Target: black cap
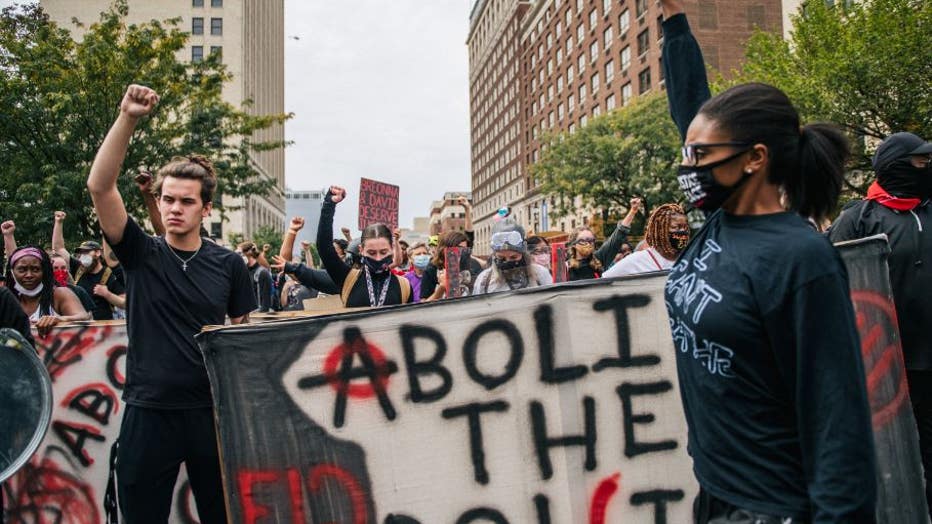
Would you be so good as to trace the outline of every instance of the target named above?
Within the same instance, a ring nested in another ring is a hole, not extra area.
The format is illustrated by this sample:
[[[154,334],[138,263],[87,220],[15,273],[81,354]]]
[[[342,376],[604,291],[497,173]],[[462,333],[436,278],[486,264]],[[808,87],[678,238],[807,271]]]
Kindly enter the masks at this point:
[[[89,251],[102,250],[101,244],[95,241],[85,241],[76,248],[75,251],[76,253]]]
[[[877,149],[873,158],[872,164],[875,171],[882,171],[889,167],[892,163],[902,158],[912,155],[923,155],[932,154],[932,143],[927,142],[913,133],[901,132],[892,135],[885,139]]]

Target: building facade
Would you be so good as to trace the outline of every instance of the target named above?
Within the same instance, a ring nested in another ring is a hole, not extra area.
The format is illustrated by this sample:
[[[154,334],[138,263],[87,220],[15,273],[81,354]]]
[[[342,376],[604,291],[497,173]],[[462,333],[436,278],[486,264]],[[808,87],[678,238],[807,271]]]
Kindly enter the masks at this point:
[[[530,230],[541,232],[549,230],[566,231],[588,223],[589,214],[598,210],[581,210],[578,215],[553,220],[550,211],[554,206],[540,195],[528,168],[539,159],[543,132],[571,132],[583,126],[592,118],[627,105],[636,97],[664,90],[661,54],[663,39],[661,7],[655,0],[539,0],[529,3],[504,0],[478,0],[471,15],[469,39],[473,161],[472,169],[476,211],[477,251],[485,254],[496,209],[509,205],[516,220]],[[746,40],[758,29],[782,32],[784,12],[781,0],[686,0],[687,13],[708,65],[725,73],[740,66]],[[511,49],[517,49],[517,62],[506,62],[507,72],[517,71],[516,79],[499,73],[502,67],[488,57],[511,57]],[[493,41],[481,39],[483,29],[500,26]],[[517,88],[513,106],[510,98],[501,99],[501,93],[511,94]],[[514,143],[502,138],[517,133]],[[517,119],[507,118],[517,107]],[[505,120],[496,110],[504,106]],[[499,12],[514,12],[511,19]]]
[[[289,224],[291,217],[297,216],[305,218],[305,226],[298,234],[295,241],[295,251],[299,251],[302,240],[312,243],[316,243],[317,234],[322,205],[326,192],[325,190],[311,191],[294,191],[286,188],[285,197],[286,214]]]
[[[284,113],[284,0],[128,0],[128,23],[180,18],[180,28],[191,33],[187,47],[179,53],[179,59],[197,61],[212,53],[219,53],[233,80],[224,86],[223,98],[238,108],[246,100],[252,101],[247,111],[256,114]],[[214,237],[229,241],[231,235],[238,233],[249,239],[257,229],[267,226],[282,231],[285,223],[284,150],[255,153],[251,158],[253,167],[263,176],[276,182],[268,194],[234,198],[221,195],[221,202],[225,207],[238,209],[227,212],[227,222],[221,222],[219,211],[212,214],[209,225],[205,225]],[[84,29],[71,23],[74,18],[86,26],[98,21],[101,13],[110,7],[112,0],[41,0],[40,4],[54,22],[71,31],[79,39]],[[284,126],[276,125],[255,134],[253,141],[283,141]]]

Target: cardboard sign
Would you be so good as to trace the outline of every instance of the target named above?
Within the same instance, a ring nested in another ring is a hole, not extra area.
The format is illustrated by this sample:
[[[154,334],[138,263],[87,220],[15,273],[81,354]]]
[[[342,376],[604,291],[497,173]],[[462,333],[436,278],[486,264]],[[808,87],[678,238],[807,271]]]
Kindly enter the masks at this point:
[[[393,232],[398,226],[399,192],[399,186],[376,181],[361,177],[359,195],[358,224],[360,230],[374,223],[381,223],[387,225]]]
[[[460,298],[471,294],[472,284],[478,275],[472,275],[470,271],[469,256],[468,251],[464,251],[457,247],[446,248],[444,254],[446,287],[447,291],[446,298]]]
[[[119,433],[124,407],[120,397],[125,381],[125,358],[127,350],[126,326],[117,322],[101,322],[88,325],[54,328],[47,337],[36,337],[38,353],[52,380],[53,406],[51,426],[37,452],[17,473],[2,485],[5,500],[4,517],[8,523],[31,522],[58,522],[62,524],[101,524],[105,522],[103,502],[108,479],[110,450]],[[192,524],[198,522],[194,501],[183,466],[176,484],[171,523]]]
[[[696,487],[686,449],[686,428],[676,384],[675,356],[662,296],[664,275],[618,281],[594,281],[341,315],[220,329],[199,335],[214,393],[230,516],[234,522],[251,522],[255,515],[272,522],[443,523],[688,522]]]
[[[566,243],[553,243],[551,246],[551,269],[554,283],[560,283],[568,281],[567,256]]]

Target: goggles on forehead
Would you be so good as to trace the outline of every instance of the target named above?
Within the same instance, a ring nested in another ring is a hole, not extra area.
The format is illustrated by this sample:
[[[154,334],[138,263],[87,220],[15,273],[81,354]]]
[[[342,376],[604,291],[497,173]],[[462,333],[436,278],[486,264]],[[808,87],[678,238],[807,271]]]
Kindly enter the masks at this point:
[[[494,251],[507,250],[524,251],[525,249],[525,242],[523,236],[516,231],[494,233],[491,237],[491,246]]]

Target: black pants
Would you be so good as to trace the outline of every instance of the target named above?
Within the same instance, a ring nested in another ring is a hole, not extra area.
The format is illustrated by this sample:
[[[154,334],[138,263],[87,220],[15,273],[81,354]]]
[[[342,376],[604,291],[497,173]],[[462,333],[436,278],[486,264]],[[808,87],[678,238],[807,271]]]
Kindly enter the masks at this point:
[[[167,522],[180,465],[185,465],[202,524],[227,523],[213,414],[212,408],[181,410],[150,409],[127,405],[120,431],[116,470],[119,506],[126,524],[153,523],[163,524]]]
[[[925,479],[925,492],[930,515],[932,517],[932,381],[932,371],[922,370],[908,370],[907,375],[911,402],[918,429],[919,442]]]
[[[700,491],[695,500],[693,510],[695,524],[805,524],[803,520],[758,513],[740,508],[717,498],[700,488]]]

